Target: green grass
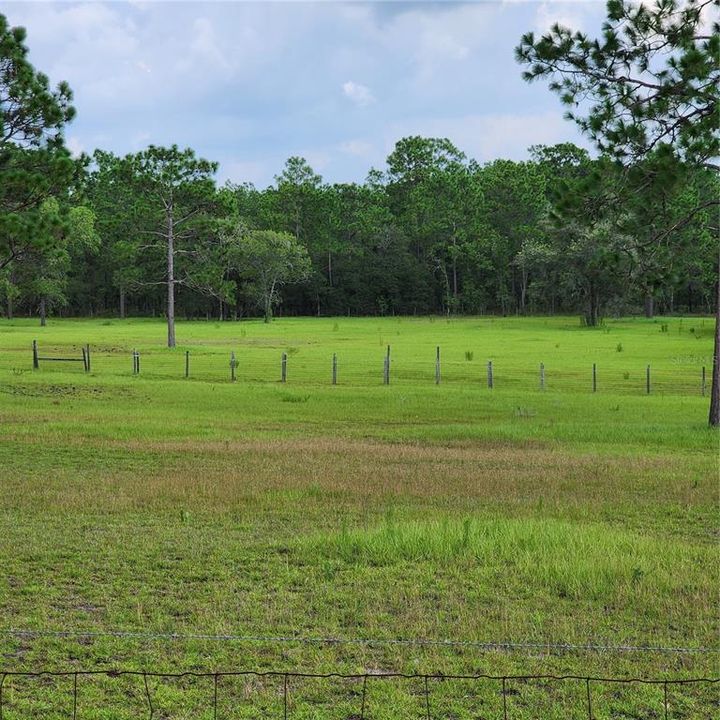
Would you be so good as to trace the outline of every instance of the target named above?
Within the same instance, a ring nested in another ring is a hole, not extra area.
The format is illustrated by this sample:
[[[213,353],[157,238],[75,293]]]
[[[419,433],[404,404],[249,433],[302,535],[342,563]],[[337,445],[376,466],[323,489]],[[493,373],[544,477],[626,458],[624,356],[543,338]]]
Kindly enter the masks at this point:
[[[602,329],[585,329],[573,318],[365,319],[334,318],[230,323],[178,323],[179,349],[164,349],[161,320],[53,320],[44,330],[28,320],[0,322],[1,628],[358,638],[406,638],[710,647],[717,645],[717,586],[718,434],[706,428],[707,398],[700,397],[700,367],[710,364],[712,321],[707,318],[611,321]],[[212,671],[244,668],[352,672],[385,671],[504,674],[543,673],[678,677],[718,674],[718,654],[553,652],[483,652],[471,646],[236,642],[126,638],[23,638],[0,635],[2,669],[117,667]],[[351,718],[360,711],[357,682],[297,681],[291,689],[291,718]],[[512,718],[583,718],[584,687],[516,683],[509,698]],[[4,686],[5,717],[67,717],[69,681],[13,681]],[[434,717],[502,717],[497,684],[446,682],[432,685]],[[83,680],[80,717],[132,718],[147,712],[140,682]],[[283,716],[278,680],[223,680],[219,717]],[[655,688],[597,688],[593,695],[596,717],[662,717],[662,692]],[[210,718],[207,683],[153,683],[155,717]],[[420,684],[376,681],[368,697],[368,718],[423,717],[424,700]],[[670,718],[711,718],[718,713],[717,687],[671,689]],[[31,371],[31,340],[38,339],[42,354],[75,355],[86,341],[92,347],[93,371],[84,375],[80,364],[46,363]],[[392,345],[392,385],[381,385],[385,345]],[[434,385],[435,345],[441,346],[442,384]],[[288,383],[279,384],[281,352],[288,352]],[[339,385],[330,385],[331,354],[338,354]],[[131,376],[133,348],[141,351],[142,375]],[[230,350],[239,360],[237,383],[229,383]],[[486,388],[486,361],[493,359],[496,387]],[[590,368],[598,363],[599,392],[591,393]],[[545,363],[547,388],[538,390],[538,363]],[[645,368],[652,365],[652,395],[645,395]],[[184,350],[191,351],[191,378],[184,379]]]

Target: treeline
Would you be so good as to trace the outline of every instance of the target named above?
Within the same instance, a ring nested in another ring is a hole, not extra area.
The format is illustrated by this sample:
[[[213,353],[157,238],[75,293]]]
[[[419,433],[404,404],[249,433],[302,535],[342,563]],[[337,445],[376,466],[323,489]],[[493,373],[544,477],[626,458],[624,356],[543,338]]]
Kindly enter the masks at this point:
[[[661,114],[651,121],[643,116],[632,125],[601,102],[582,128],[592,136],[608,135],[597,147],[609,154],[595,159],[573,144],[531,147],[527,163],[499,160],[482,165],[468,158],[447,139],[410,137],[399,140],[382,170],[371,169],[363,184],[328,184],[300,157],[291,157],[270,187],[216,183],[217,163],[197,157],[191,149],[154,147],[123,157],[97,149],[91,157],[72,158],[62,139],[65,127],[73,118],[72,93],[65,82],[55,88],[28,61],[24,29],[11,27],[0,14],[0,313],[38,315],[43,324],[48,315],[165,315],[170,346],[175,345],[174,316],[227,319],[276,313],[304,315],[580,313],[588,325],[596,325],[605,315],[638,312],[710,312],[716,304],[719,187],[716,130],[703,119],[714,115],[716,88],[706,77],[713,66],[701,52],[693,35],[683,41],[692,52],[687,71],[701,79],[700,98],[708,107],[668,121]],[[566,31],[558,28],[535,44],[529,34],[517,50],[520,61],[538,60],[529,74],[555,72],[555,54],[568,51]],[[609,15],[646,27],[645,12],[611,2]],[[568,93],[585,71],[587,43],[583,40],[566,84]],[[681,77],[665,95],[675,98],[695,86]],[[699,9],[692,6],[682,24],[699,23]],[[597,76],[576,91],[589,92]],[[611,90],[602,86],[599,97],[605,102]],[[615,40],[602,52],[617,53]],[[650,142],[648,128],[660,134]]]
[[[68,243],[42,246],[7,266],[0,276],[0,304],[5,315],[165,315],[169,312],[183,317],[229,319],[260,314],[323,315],[579,313],[592,326],[607,314],[712,312],[717,240],[713,232],[712,206],[686,219],[687,211],[718,195],[717,175],[705,170],[679,168],[677,182],[657,187],[656,202],[632,201],[625,191],[628,175],[606,159],[591,159],[586,151],[571,144],[532,147],[529,162],[499,160],[483,165],[467,158],[447,139],[409,137],[398,141],[383,171],[371,170],[364,184],[327,184],[302,158],[291,157],[271,187],[259,189],[250,184],[216,186],[213,177],[218,165],[176,148],[154,148],[121,158],[100,150],[76,163],[76,177],[63,221]],[[57,200],[46,202],[43,211],[49,219],[60,212]],[[641,170],[652,181],[652,166]]]

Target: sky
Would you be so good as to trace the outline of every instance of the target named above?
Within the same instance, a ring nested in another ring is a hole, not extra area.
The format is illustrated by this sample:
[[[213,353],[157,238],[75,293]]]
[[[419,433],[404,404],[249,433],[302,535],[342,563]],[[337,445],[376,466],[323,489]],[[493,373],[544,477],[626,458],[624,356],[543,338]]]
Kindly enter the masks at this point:
[[[190,146],[202,157],[220,162],[218,180],[269,186],[290,156],[302,155],[327,182],[363,182],[370,167],[382,168],[396,141],[407,135],[446,137],[469,156],[484,164],[497,158],[523,160],[530,145],[572,141],[586,146],[573,124],[563,119],[560,102],[543,82],[525,83],[513,51],[524,32],[542,33],[556,21],[596,37],[605,15],[605,1],[479,0],[472,2],[338,2],[333,0],[244,2],[11,2],[3,1],[2,10],[11,24],[26,27],[31,62],[55,83],[65,79],[73,90],[77,117],[66,130],[67,144],[75,154],[100,148],[120,154],[136,152],[150,144]]]

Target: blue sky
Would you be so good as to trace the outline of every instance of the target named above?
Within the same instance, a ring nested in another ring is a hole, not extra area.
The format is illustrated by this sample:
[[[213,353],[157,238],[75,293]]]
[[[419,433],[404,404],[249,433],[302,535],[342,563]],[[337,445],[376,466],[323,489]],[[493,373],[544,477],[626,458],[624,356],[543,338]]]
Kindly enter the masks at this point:
[[[4,2],[2,10],[12,24],[27,27],[31,61],[54,81],[67,80],[73,88],[78,115],[66,132],[68,144],[76,153],[100,147],[122,154],[139,150],[149,144],[190,146],[203,156],[220,162],[219,179],[269,185],[290,155],[303,155],[328,182],[362,182],[371,166],[380,168],[397,140],[410,134],[447,137],[469,156],[483,163],[498,157],[524,159],[530,144],[572,141],[584,144],[572,124],[564,120],[558,99],[541,83],[523,83],[512,51],[524,31],[542,32],[556,21],[596,35],[604,16],[604,2],[594,0],[569,2],[501,0],[464,3],[446,2],[147,2],[137,0],[125,2]]]

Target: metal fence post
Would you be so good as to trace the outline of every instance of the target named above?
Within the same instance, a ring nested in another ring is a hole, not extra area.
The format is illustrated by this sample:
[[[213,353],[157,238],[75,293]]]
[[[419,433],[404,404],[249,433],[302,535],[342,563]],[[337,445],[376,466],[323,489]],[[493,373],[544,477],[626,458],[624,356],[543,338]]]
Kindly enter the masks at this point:
[[[281,358],[281,382],[285,384],[287,377],[287,353],[283,352]]]

